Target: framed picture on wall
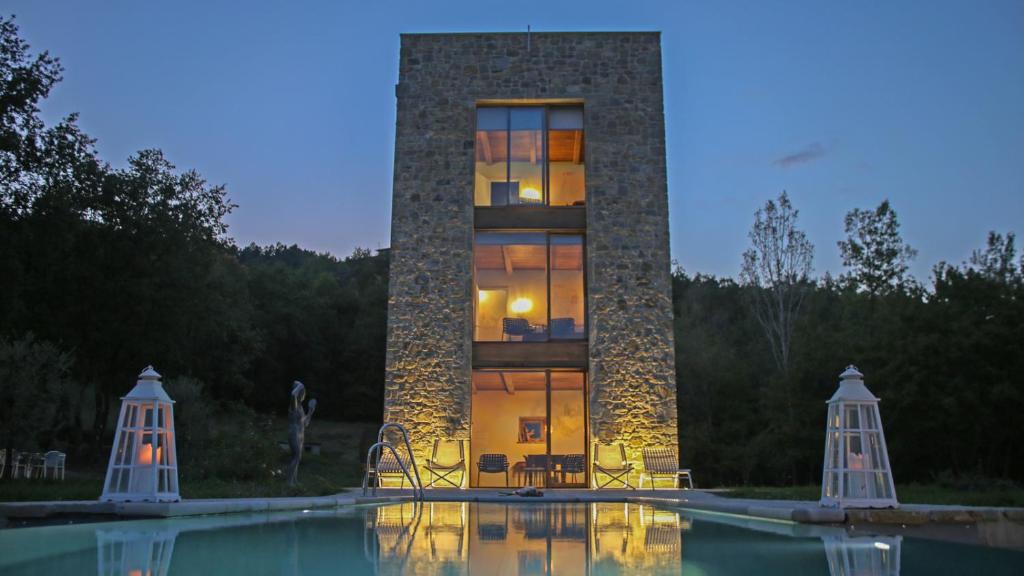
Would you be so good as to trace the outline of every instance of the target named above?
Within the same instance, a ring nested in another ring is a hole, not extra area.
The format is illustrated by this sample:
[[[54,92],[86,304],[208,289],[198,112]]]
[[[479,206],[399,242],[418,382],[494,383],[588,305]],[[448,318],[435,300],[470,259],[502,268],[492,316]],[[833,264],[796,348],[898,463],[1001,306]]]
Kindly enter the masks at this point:
[[[518,431],[518,443],[524,444],[541,443],[546,443],[546,418],[542,417],[520,417]]]

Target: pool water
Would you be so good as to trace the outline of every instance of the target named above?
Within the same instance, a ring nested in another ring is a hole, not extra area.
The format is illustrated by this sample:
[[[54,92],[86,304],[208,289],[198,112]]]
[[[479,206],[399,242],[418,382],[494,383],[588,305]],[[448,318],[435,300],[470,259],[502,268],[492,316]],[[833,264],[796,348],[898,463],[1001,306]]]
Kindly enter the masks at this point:
[[[902,575],[921,574],[1024,574],[1024,552],[889,535],[849,536],[844,528],[802,525],[622,503],[410,503],[310,511],[113,522],[0,530],[0,574],[98,574],[106,576],[222,575],[403,574],[591,574],[671,574],[704,575],[761,574]]]

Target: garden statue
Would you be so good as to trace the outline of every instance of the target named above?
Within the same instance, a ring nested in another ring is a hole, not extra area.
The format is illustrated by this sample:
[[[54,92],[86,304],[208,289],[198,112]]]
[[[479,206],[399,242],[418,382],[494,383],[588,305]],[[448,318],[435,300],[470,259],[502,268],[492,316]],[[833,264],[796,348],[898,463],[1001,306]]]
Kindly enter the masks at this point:
[[[294,381],[291,393],[291,401],[289,409],[289,447],[291,451],[291,459],[288,466],[288,485],[293,486],[297,483],[298,469],[304,447],[305,428],[309,425],[317,404],[316,399],[310,399],[307,413],[302,406],[306,394],[304,385],[298,381]]]

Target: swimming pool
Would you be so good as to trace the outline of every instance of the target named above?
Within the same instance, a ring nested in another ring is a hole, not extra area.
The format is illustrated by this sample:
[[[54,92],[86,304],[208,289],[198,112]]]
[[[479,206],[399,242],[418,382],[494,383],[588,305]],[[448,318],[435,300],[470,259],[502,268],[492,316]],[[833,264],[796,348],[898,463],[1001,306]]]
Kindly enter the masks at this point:
[[[1017,574],[1024,571],[1024,552],[888,535],[849,536],[844,528],[810,526],[669,509],[643,504],[609,503],[409,503],[309,511],[112,522],[0,530],[0,574],[90,574],[136,576],[195,574],[302,574],[685,574],[689,575],[756,574],[908,575],[913,574]]]

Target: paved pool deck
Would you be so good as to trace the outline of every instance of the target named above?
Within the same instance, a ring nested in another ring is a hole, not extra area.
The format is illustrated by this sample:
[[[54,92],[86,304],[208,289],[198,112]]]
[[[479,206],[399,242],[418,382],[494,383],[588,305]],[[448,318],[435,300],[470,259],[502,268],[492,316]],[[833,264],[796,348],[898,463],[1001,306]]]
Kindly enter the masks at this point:
[[[654,490],[595,490],[557,489],[545,490],[543,496],[534,498],[510,496],[507,489],[465,489],[426,489],[425,501],[523,502],[626,502],[655,504],[769,520],[810,524],[877,524],[907,526],[935,524],[972,524],[988,522],[1024,523],[1024,508],[978,507],[906,504],[895,510],[843,510],[819,507],[817,502],[725,498],[711,491],[666,489]],[[334,495],[315,497],[224,499],[200,499],[171,503],[119,503],[91,501],[13,502],[0,503],[0,519],[20,520],[59,517],[107,516],[122,518],[164,518],[218,514],[332,508],[355,505],[403,501],[413,498],[411,489],[382,488],[364,497],[360,488]]]

